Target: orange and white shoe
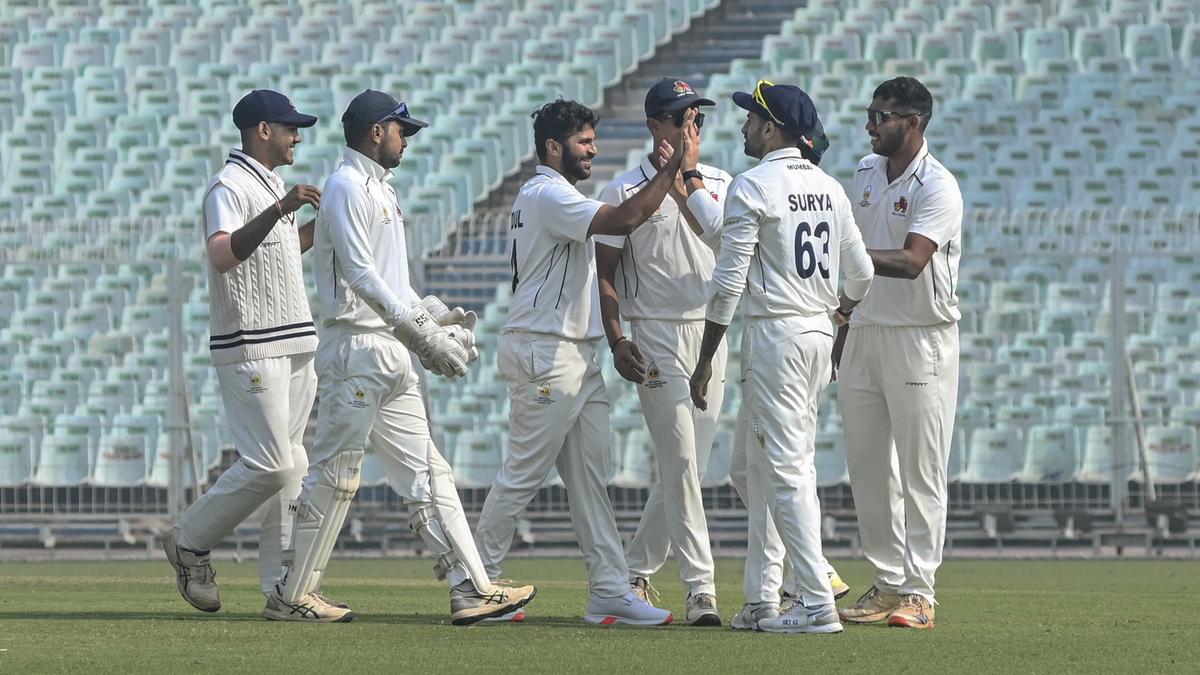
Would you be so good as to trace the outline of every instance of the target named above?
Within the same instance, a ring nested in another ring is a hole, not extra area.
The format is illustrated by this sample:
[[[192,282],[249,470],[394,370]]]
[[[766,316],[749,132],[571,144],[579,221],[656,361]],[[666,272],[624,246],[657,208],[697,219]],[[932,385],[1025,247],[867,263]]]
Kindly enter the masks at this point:
[[[512,622],[517,623],[524,622],[526,618],[526,613],[524,609],[516,609],[518,610],[496,617],[482,619],[479,623],[483,624],[494,623],[505,623]]]
[[[630,591],[623,596],[614,598],[601,597],[593,594],[589,600],[588,611],[583,618],[590,623],[600,625],[612,625],[655,626],[670,624],[673,620],[673,614],[668,610],[656,608]]]
[[[935,626],[935,613],[932,603],[926,598],[916,593],[903,596],[900,606],[889,615],[887,625],[893,627],[931,629]]]
[[[842,622],[857,623],[873,623],[887,619],[901,604],[902,596],[892,593],[881,591],[873,585],[851,606],[839,610],[839,616]]]

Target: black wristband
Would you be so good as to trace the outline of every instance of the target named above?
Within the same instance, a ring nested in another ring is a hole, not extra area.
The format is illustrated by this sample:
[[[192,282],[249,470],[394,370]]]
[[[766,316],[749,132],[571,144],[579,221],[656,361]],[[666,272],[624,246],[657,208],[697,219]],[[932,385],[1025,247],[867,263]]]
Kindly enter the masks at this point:
[[[841,316],[849,318],[852,314],[853,312],[853,308],[848,312],[843,312],[841,307],[839,306],[836,310]]]
[[[615,348],[621,341],[629,339],[623,335],[618,337],[614,342],[610,344],[610,351],[615,351]]]
[[[684,181],[691,179],[703,180],[703,175],[697,170],[693,169],[682,172],[681,176]]]

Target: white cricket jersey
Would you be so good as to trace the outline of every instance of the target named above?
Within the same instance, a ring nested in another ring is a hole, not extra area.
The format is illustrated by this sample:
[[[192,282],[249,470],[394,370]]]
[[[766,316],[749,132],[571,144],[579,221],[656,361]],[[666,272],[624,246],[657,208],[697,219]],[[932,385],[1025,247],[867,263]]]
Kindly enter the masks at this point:
[[[587,198],[555,170],[540,164],[534,176],[523,185],[514,203],[510,221],[509,248],[512,271],[512,299],[504,331],[526,331],[550,334],[573,340],[600,338],[603,334],[600,317],[598,288],[594,260],[594,243],[587,238],[591,220],[604,203]]]
[[[786,148],[767,153],[755,167],[733,179],[725,205],[722,244],[713,278],[713,298],[706,315],[709,320],[728,326],[744,288],[748,303],[747,316],[753,318],[790,317],[813,318],[812,328],[831,334],[832,326],[827,314],[838,306],[837,289],[840,269],[846,271],[846,295],[854,300],[863,297],[871,283],[873,267],[854,220],[850,203],[839,183],[803,157],[798,148]]]
[[[687,200],[687,206],[705,233],[703,237],[695,235],[674,198],[666,197],[656,212],[629,236],[595,236],[595,243],[622,250],[615,278],[622,316],[629,319],[673,320],[702,320],[708,296],[708,286],[715,264],[714,250],[719,247],[723,204],[732,179],[727,172],[700,163],[696,169],[702,174],[705,189],[692,191]],[[617,206],[645,188],[658,172],[648,158],[644,158],[639,166],[616,177],[602,192],[600,200]]]
[[[210,353],[214,366],[312,352],[317,348],[317,335],[306,292],[295,215],[290,214],[278,221],[261,243],[247,258],[225,273],[218,272],[212,265],[208,265],[210,313]],[[284,182],[277,174],[246,154],[236,149],[230,152],[225,165],[211,180],[204,194],[202,216],[206,240],[219,232],[232,234],[265,211],[275,212],[279,200],[286,194]]]
[[[926,143],[913,161],[897,179],[889,184],[887,177],[887,158],[872,154],[861,160],[854,181],[854,214],[868,249],[902,249],[908,233],[917,233],[933,241],[938,246],[926,268],[915,280],[877,277],[870,294],[854,311],[852,324],[895,326],[925,326],[956,322],[961,318],[956,290],[959,279],[959,263],[962,246],[963,201],[957,181],[951,173],[930,154]]]
[[[421,301],[411,287],[403,218],[393,187],[387,182],[392,174],[373,160],[350,148],[346,148],[342,162],[325,183],[316,223],[313,246],[316,283],[318,291],[320,324],[324,329],[339,325],[388,333],[408,316],[411,307]]]

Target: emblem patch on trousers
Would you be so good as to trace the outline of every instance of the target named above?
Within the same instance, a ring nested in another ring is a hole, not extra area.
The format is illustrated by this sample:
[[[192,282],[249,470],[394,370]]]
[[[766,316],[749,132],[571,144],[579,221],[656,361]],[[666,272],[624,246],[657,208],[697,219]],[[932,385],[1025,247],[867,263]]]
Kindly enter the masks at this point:
[[[365,389],[362,385],[356,385],[353,394],[353,398],[349,403],[351,407],[358,409],[367,409],[370,405],[367,401],[367,393]]]
[[[261,374],[257,371],[251,371],[249,378],[250,387],[247,389],[247,393],[254,395],[260,394],[268,390],[267,388],[262,386],[262,379]]]
[[[537,396],[534,402],[539,405],[551,405],[556,401],[551,397],[552,389],[548,382],[544,382],[537,386]]]
[[[655,389],[665,386],[665,380],[663,380],[659,369],[655,363],[651,362],[648,367],[646,378],[643,384],[648,388]]]

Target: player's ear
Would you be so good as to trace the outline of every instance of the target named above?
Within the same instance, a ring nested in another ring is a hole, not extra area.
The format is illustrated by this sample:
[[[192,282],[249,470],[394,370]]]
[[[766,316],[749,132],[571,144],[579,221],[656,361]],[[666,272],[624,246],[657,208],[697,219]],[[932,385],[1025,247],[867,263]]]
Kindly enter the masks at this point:
[[[563,146],[557,139],[549,138],[546,142],[546,151],[547,157],[553,157],[557,156],[561,158]]]
[[[264,121],[260,121],[257,130],[259,138],[264,141],[269,140],[271,133],[271,128],[269,123]]]

